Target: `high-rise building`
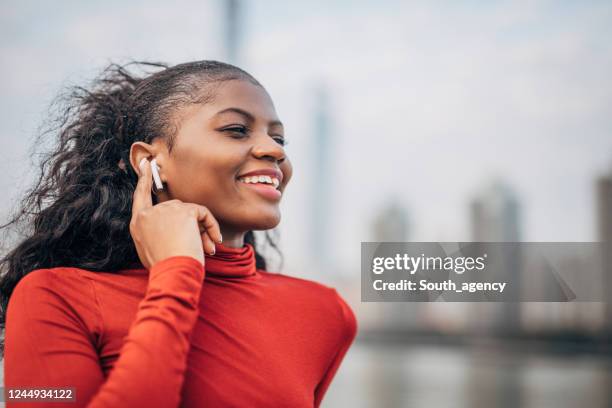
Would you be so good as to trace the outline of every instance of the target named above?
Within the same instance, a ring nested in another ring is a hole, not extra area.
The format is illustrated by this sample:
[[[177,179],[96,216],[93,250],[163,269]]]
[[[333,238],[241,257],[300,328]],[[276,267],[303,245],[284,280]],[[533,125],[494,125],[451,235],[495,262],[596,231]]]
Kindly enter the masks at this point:
[[[472,241],[477,242],[520,242],[521,238],[520,217],[520,209],[519,202],[513,190],[504,182],[496,180],[481,190],[471,202],[471,219]],[[520,303],[516,302],[491,303],[487,302],[474,303],[471,319],[471,326],[478,331],[486,331],[490,330],[506,332],[515,332],[521,329],[521,312]],[[520,288],[521,282],[521,258],[518,245],[509,245],[504,252],[504,258],[496,267],[495,276],[505,277],[506,282],[511,282]]]
[[[313,254],[317,254],[315,267],[321,272],[328,273],[333,268],[330,242],[333,206],[330,184],[334,176],[330,160],[333,156],[333,143],[331,139],[329,107],[329,97],[327,88],[320,83],[315,89],[314,100],[314,113],[313,122],[314,126],[312,160],[311,195],[311,222],[310,239]]]
[[[408,235],[409,222],[407,212],[398,201],[394,200],[389,202],[375,218],[373,222],[373,237],[376,242],[403,242],[408,240]]]
[[[603,280],[604,292],[608,298],[605,304],[604,326],[607,333],[612,333],[612,171],[607,175],[603,176],[598,179],[596,184],[597,204],[597,215],[598,241],[602,243],[602,261],[604,282]]]
[[[610,174],[600,177],[597,181],[597,203],[598,223],[598,240],[601,242],[612,242],[612,171]]]
[[[239,0],[225,0],[224,5],[225,19],[223,39],[224,39],[226,53],[228,62],[235,65],[239,64],[240,52],[240,38],[241,34],[240,29],[241,25],[241,4]]]
[[[409,239],[409,219],[407,211],[399,199],[393,198],[386,202],[372,220],[371,229],[371,233],[372,239],[376,242],[407,242]],[[423,307],[421,303],[404,301],[405,302],[380,302],[376,304],[377,322],[382,322],[384,327],[402,330],[420,329],[421,323],[422,311]]]
[[[519,213],[519,203],[514,193],[507,185],[500,181],[495,181],[481,191],[474,199],[471,204],[471,217],[472,241],[477,242],[516,242],[520,241]]]

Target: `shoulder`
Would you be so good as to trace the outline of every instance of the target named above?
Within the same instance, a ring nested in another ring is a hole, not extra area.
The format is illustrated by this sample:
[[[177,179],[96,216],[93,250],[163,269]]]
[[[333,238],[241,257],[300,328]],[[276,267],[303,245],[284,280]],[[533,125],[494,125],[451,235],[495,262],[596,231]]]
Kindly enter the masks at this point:
[[[70,267],[54,267],[56,268],[37,269],[30,272],[20,279],[13,291],[13,295],[25,293],[32,291],[43,291],[60,295],[69,296],[71,292],[76,291],[83,293],[83,286],[89,286],[90,284],[84,275],[89,272],[81,269]]]
[[[332,288],[333,292],[332,296],[335,304],[338,309],[343,328],[345,341],[346,340],[349,344],[355,337],[358,329],[357,320],[353,310],[345,299],[338,293],[336,289]]]
[[[98,316],[97,303],[93,285],[85,276],[88,271],[70,267],[56,267],[45,269],[37,269],[28,273],[19,280],[10,297],[7,309],[7,315],[17,316],[21,319],[39,319],[43,316],[60,316],[78,321],[85,326],[89,326],[88,322],[97,320]]]
[[[283,290],[305,301],[308,306],[316,309],[319,321],[327,320],[336,327],[340,328],[343,332],[345,337],[355,338],[357,327],[357,321],[354,312],[348,303],[334,287],[308,279],[291,276],[285,274],[260,271],[261,275],[273,284],[283,288]]]

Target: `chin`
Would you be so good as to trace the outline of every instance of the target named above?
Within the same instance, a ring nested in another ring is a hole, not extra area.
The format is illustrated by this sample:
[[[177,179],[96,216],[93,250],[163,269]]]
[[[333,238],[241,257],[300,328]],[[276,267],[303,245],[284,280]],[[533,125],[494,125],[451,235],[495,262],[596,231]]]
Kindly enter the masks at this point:
[[[246,222],[244,223],[252,226],[248,229],[257,230],[266,230],[274,228],[279,224],[281,219],[281,215],[279,211],[273,211],[263,212],[263,211],[257,213]]]

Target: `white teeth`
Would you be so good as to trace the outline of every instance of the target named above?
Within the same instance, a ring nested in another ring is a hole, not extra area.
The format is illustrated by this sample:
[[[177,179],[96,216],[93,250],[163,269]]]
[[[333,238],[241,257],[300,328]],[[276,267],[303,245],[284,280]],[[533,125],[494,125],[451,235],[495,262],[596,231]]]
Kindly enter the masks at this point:
[[[268,176],[261,175],[259,176],[243,177],[239,178],[239,181],[251,184],[261,183],[273,185],[275,189],[279,186],[280,182],[278,179],[279,178]]]

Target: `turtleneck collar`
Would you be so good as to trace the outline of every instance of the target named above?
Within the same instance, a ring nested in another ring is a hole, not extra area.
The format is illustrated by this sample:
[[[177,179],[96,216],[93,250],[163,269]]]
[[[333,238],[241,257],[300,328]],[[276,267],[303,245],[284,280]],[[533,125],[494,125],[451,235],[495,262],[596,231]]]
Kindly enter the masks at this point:
[[[238,248],[226,246],[222,244],[216,244],[216,253],[212,255],[205,254],[205,267],[206,275],[213,275],[221,277],[246,277],[256,274],[256,265],[255,252],[253,246],[246,242],[243,247]]]
[[[211,255],[205,254],[205,276],[210,275],[221,277],[230,277],[234,278],[251,276],[256,274],[256,265],[255,252],[253,246],[246,242],[243,247],[239,248],[229,247],[222,244],[216,244],[216,251],[215,255]],[[138,261],[130,264],[122,270],[127,271],[146,271],[145,267]]]

